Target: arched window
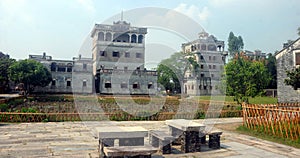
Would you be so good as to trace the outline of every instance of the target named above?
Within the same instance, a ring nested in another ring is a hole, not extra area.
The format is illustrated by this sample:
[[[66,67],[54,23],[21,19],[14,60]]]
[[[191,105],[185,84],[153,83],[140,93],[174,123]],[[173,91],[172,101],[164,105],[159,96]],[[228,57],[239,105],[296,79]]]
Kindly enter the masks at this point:
[[[154,88],[153,83],[154,82],[149,82],[148,85],[148,89],[153,89]]]
[[[143,43],[143,35],[139,35],[138,38],[138,43]]]
[[[137,41],[137,37],[134,33],[132,36],[131,34],[131,43],[136,43]]]
[[[208,46],[208,50],[211,51],[216,51],[216,46],[212,44],[211,44],[209,45]]]
[[[206,45],[204,44],[201,45],[201,50],[206,50]]]
[[[98,35],[98,40],[100,41],[104,41],[104,33],[103,32],[99,32]]]
[[[51,69],[50,67],[51,71],[56,71],[57,64],[54,62],[52,63],[51,64]]]
[[[67,66],[67,72],[72,72],[72,63],[68,63]]]
[[[107,34],[106,32],[106,39],[104,40],[108,41],[112,41],[112,34],[108,32]]]

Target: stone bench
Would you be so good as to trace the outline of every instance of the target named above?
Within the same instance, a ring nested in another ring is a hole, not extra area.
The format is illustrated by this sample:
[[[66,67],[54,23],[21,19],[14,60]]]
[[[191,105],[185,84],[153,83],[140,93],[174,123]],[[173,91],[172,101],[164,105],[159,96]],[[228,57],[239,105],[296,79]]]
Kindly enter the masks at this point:
[[[152,154],[157,152],[158,150],[158,148],[156,148],[150,145],[146,145],[142,146],[120,146],[108,147],[104,147],[104,149],[103,151],[105,155],[105,157],[113,158],[116,157],[132,157],[147,158],[151,158],[151,156]]]
[[[206,132],[202,138],[201,136],[201,144],[205,144],[206,142],[206,135],[210,136],[209,137],[208,144],[209,148],[216,149],[220,149],[220,137],[222,134],[222,132],[220,131],[208,131],[210,132]]]
[[[164,154],[170,154],[171,152],[171,148],[172,140],[173,142],[176,138],[170,135],[167,131],[151,130],[149,133],[149,138],[150,144],[154,147],[158,147],[160,151]]]
[[[151,153],[152,154],[158,151],[158,148],[156,148],[144,142],[146,137],[148,136],[148,130],[145,129],[141,127],[131,127],[115,126],[107,127],[100,127],[96,128],[96,129],[99,134],[98,138],[99,140],[99,149],[100,157],[151,157]]]

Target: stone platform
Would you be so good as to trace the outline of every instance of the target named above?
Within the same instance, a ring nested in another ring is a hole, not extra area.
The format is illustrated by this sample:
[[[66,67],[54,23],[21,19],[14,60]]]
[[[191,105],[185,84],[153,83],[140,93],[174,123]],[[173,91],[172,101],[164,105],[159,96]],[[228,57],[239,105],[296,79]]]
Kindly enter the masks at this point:
[[[87,157],[89,158],[100,157],[97,149],[98,143],[97,134],[93,132],[92,127],[104,127],[116,125],[129,127],[130,126],[141,126],[148,130],[153,130],[161,128],[165,126],[164,121],[128,121],[124,122],[60,122],[38,123],[30,123],[10,124],[0,123],[0,157],[59,157]],[[222,130],[223,132],[221,139],[221,149],[217,150],[213,150],[201,146],[201,152],[191,153],[181,153],[175,149],[172,149],[174,154],[166,155],[162,156],[171,158],[176,157],[229,157],[233,158],[238,157],[270,157],[268,158],[300,157],[300,149],[295,148],[263,140],[256,138]],[[219,124],[226,124],[229,126],[233,123],[241,123],[243,118],[227,118],[229,119],[205,120],[196,120],[196,122],[208,124],[214,123]],[[163,157],[158,154],[154,154],[153,157]]]

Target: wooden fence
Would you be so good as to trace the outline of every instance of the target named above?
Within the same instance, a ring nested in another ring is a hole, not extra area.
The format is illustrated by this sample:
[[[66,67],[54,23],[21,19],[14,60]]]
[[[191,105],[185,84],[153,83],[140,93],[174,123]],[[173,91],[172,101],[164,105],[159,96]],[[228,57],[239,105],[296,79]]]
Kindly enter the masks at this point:
[[[300,103],[292,103],[290,104],[287,103],[283,104],[269,104],[265,105],[251,104],[243,104],[243,118],[244,126],[250,129],[257,130],[264,133],[283,138],[288,138],[294,140],[298,140],[300,136]]]

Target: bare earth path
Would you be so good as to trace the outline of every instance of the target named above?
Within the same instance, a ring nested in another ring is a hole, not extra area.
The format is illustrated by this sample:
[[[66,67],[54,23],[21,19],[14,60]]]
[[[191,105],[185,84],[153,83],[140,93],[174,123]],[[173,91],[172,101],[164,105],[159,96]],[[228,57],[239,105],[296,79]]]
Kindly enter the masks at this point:
[[[38,123],[5,124],[0,122],[0,157],[81,157],[99,157],[97,149],[98,142],[93,131],[93,127],[108,126],[113,126],[117,125],[122,126],[141,126],[147,129],[157,129],[166,127],[163,121],[128,121],[124,122],[60,122]],[[274,158],[281,157],[300,157],[300,149],[295,148],[267,141],[259,139],[254,137],[242,135],[232,132],[233,129],[242,123],[242,118],[225,118],[227,119],[207,120],[196,120],[194,121],[205,123],[209,127],[221,129],[223,133],[221,140],[222,149],[218,150],[209,150],[204,147],[202,152],[195,153],[163,155],[165,157],[225,157],[245,157],[243,158],[266,157]],[[162,157],[157,154],[152,157]]]

